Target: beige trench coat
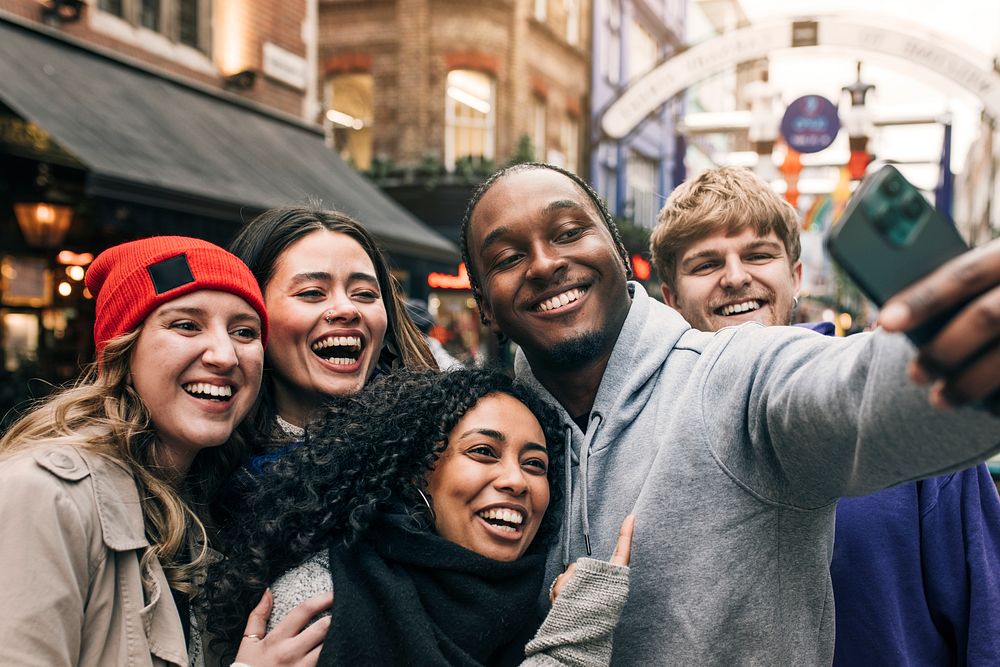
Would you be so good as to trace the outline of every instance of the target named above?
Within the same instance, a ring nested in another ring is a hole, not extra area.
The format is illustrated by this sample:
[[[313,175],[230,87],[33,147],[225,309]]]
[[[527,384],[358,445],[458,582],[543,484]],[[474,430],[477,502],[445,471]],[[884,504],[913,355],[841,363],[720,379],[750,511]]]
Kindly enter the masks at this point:
[[[187,666],[188,659],[181,621],[160,564],[155,561],[142,573],[139,559],[148,546],[137,488],[130,473],[119,464],[68,445],[44,445],[0,459],[0,665],[26,665],[100,667],[126,665]]]

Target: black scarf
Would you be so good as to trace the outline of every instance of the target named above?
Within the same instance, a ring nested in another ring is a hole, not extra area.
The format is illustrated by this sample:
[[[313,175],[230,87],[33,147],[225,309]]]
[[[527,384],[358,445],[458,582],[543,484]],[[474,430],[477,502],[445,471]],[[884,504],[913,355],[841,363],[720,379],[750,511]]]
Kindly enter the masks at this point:
[[[329,551],[334,594],[332,622],[318,659],[321,667],[356,665],[398,665],[431,666],[518,665],[523,661],[523,646],[530,640],[540,623],[536,604],[544,576],[544,555],[526,555],[513,563],[491,560],[426,531],[416,532],[407,529],[413,521],[404,516],[389,516],[370,528],[365,537],[349,548],[335,540]]]

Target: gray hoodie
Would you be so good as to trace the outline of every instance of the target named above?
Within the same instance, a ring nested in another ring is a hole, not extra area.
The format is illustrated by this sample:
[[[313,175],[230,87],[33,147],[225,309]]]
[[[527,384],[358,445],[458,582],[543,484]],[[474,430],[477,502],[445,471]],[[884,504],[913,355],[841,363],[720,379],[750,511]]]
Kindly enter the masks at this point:
[[[746,325],[711,334],[693,330],[675,311],[648,297],[641,286],[630,285],[635,297],[597,393],[586,435],[561,411],[573,444],[567,517],[560,545],[550,554],[548,581],[568,562],[585,555],[588,535],[594,558],[610,558],[623,517],[636,512],[630,595],[614,640],[614,665],[830,665],[833,656],[834,614],[829,570],[836,498],[845,495],[862,495],[898,482],[964,468],[1000,449],[1000,419],[969,408],[944,413],[930,409],[925,391],[907,381],[905,367],[914,352],[904,337],[881,332],[832,339],[801,328]],[[521,351],[515,361],[516,373],[556,402],[538,383]]]

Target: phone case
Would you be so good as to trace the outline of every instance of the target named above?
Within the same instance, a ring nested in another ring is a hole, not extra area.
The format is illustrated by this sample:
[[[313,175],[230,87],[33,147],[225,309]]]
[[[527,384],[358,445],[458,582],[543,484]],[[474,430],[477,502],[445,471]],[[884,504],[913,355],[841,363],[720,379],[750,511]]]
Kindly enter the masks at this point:
[[[876,172],[866,176],[848,202],[843,214],[827,235],[826,245],[833,258],[872,301],[881,306],[893,295],[931,272],[943,263],[967,250],[967,246],[951,221],[931,206],[924,196],[891,165],[886,165]],[[931,339],[936,331],[959,309],[957,308],[936,318],[908,335],[918,346]]]

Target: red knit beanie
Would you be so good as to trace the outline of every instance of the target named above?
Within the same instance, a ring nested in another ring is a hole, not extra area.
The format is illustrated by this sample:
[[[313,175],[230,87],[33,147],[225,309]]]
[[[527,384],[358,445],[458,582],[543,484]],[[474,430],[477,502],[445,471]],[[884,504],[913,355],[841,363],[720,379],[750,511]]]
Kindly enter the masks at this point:
[[[192,292],[205,289],[229,292],[242,298],[261,315],[262,343],[266,343],[268,323],[262,293],[251,271],[240,259],[218,246],[200,239],[177,236],[158,236],[121,244],[105,250],[94,261],[86,273],[85,282],[88,289],[96,298],[94,337],[98,357],[111,339],[136,329],[152,311],[162,304]]]

